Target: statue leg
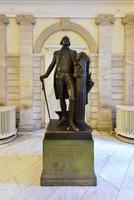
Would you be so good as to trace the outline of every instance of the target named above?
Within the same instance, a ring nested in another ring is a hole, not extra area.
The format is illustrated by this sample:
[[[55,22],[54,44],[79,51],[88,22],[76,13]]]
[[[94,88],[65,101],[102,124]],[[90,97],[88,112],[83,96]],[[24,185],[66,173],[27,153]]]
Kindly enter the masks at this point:
[[[74,91],[74,87],[73,80],[69,80],[67,83],[67,87],[69,98],[69,118],[68,122],[69,120],[69,125],[68,130],[79,131],[79,130],[78,126],[77,128],[73,121],[74,119],[74,114],[75,104]]]
[[[65,85],[64,80],[57,80],[57,86],[59,97],[61,110],[62,112],[62,120],[61,118],[60,123],[64,123],[67,122],[67,116],[66,107],[66,103],[64,97],[64,83]]]
[[[60,103],[62,114],[62,120],[61,118],[60,123],[68,122],[67,121],[67,117],[66,106],[65,99],[61,98],[60,99]]]

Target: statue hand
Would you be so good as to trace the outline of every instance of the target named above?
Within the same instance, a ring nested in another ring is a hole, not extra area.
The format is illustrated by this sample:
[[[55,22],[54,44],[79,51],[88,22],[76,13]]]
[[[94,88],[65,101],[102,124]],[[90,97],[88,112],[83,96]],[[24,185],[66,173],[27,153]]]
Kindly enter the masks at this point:
[[[40,81],[42,81],[49,76],[45,75],[42,75],[41,77],[40,75]]]

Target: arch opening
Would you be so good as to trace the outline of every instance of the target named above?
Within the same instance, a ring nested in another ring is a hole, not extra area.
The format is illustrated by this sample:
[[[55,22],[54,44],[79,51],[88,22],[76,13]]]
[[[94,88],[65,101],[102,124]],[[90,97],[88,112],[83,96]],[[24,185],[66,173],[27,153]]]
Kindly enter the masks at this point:
[[[62,31],[71,31],[76,33],[80,35],[86,42],[91,53],[97,53],[97,49],[95,41],[91,34],[84,28],[81,26],[77,24],[73,23],[68,19],[61,19],[61,22],[54,24],[45,29],[41,33],[37,39],[34,46],[34,53],[37,54],[41,53],[42,48],[45,42],[49,37],[55,33]]]

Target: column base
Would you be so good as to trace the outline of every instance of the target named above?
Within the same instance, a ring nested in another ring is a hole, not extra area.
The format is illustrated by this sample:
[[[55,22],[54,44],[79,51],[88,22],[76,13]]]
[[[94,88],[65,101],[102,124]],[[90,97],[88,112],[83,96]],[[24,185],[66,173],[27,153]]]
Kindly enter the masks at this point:
[[[42,125],[41,124],[41,120],[34,120],[34,126],[35,130],[37,130],[41,129]]]
[[[111,108],[101,108],[99,111],[98,121],[96,125],[96,128],[99,130],[108,131],[112,131],[113,128],[112,123],[112,113]]]
[[[33,124],[30,124],[26,125],[19,125],[18,130],[21,131],[34,131],[35,130],[35,126]]]

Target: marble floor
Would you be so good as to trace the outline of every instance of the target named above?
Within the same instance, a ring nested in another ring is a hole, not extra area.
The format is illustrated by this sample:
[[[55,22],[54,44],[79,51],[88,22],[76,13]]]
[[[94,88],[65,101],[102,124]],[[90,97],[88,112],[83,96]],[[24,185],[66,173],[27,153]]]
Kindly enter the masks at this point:
[[[30,132],[26,132],[16,139],[8,144],[0,145],[0,200],[134,200],[134,145],[130,144],[124,143],[118,140],[111,134],[102,132],[94,131],[93,135],[95,143],[95,172],[97,176],[97,186],[83,187],[70,186],[64,187],[40,187],[40,176],[42,169],[42,142],[44,134],[44,130],[40,130],[33,133]]]

